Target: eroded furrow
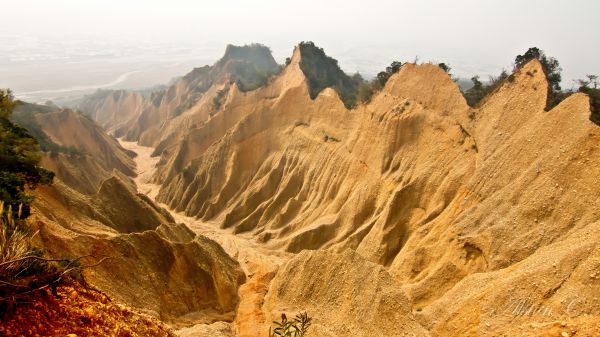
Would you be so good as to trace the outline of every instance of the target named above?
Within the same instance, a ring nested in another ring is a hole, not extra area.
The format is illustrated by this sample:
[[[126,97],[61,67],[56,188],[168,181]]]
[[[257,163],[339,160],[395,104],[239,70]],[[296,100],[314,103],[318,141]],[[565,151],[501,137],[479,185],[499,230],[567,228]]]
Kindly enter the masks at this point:
[[[231,334],[238,336],[254,337],[266,332],[262,331],[265,327],[265,316],[262,307],[270,282],[275,275],[279,266],[289,258],[289,253],[264,248],[249,235],[235,235],[228,229],[222,229],[215,223],[207,223],[174,211],[166,205],[157,202],[162,207],[168,210],[178,223],[184,223],[195,232],[203,235],[215,241],[224,248],[227,253],[239,262],[247,277],[247,282],[239,288],[240,303],[237,309],[235,321],[231,325]],[[119,141],[124,148],[136,153],[136,176],[135,180],[138,192],[146,195],[154,201],[159,190],[160,186],[152,182],[152,177],[155,171],[159,157],[151,157],[154,148],[141,146],[134,142]],[[222,333],[222,323],[218,322],[210,326],[202,325],[178,331],[183,336]]]

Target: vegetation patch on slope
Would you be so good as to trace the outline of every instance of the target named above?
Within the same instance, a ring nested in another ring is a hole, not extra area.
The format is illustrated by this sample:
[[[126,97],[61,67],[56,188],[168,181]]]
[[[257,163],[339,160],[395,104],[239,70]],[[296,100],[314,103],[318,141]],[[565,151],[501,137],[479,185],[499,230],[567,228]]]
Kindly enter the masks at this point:
[[[323,49],[318,47],[312,42],[301,42],[299,45],[301,56],[300,67],[307,79],[311,99],[315,99],[321,91],[329,87],[333,88],[339,95],[344,104],[348,108],[353,107],[357,101],[359,83],[342,71],[338,64],[338,61],[326,55]]]
[[[25,128],[29,134],[33,136],[37,141],[42,152],[50,152],[50,155],[54,157],[60,153],[63,153],[72,156],[78,156],[84,154],[81,150],[72,146],[64,146],[56,143],[43,131],[41,126],[36,120],[35,115],[41,113],[48,113],[60,110],[60,108],[54,106],[35,104],[21,101],[17,101],[17,104],[11,117],[11,121]]]
[[[580,88],[580,92],[586,93],[586,94],[590,96],[590,101],[592,108],[591,120],[595,123],[599,125],[600,125],[600,89],[595,88],[591,88],[583,87],[585,88]]]
[[[573,92],[568,91],[563,91],[560,84],[562,77],[561,73],[562,69],[558,61],[553,57],[547,56],[544,51],[536,47],[531,47],[524,54],[515,56],[514,67],[513,71],[516,71],[532,60],[538,60],[542,66],[545,75],[548,82],[548,88],[546,108],[548,112]],[[508,74],[506,70],[503,70],[498,77],[490,76],[488,83],[481,82],[479,76],[475,76],[471,78],[472,83],[472,87],[464,93],[465,98],[471,107],[479,106],[482,101],[486,97],[502,84],[505,80],[512,81],[513,76]]]
[[[192,107],[198,100],[213,84],[218,83],[224,78],[228,76],[231,83],[236,83],[241,92],[245,92],[254,90],[267,84],[269,79],[280,71],[280,67],[274,59],[269,48],[260,44],[252,44],[241,46],[228,45],[224,55],[217,63],[212,66],[206,66],[194,69],[182,78],[189,82],[190,91],[184,98],[182,102],[175,110],[175,116],[180,115],[184,111]],[[157,100],[162,99],[162,95],[155,93],[153,97],[156,106]]]
[[[217,68],[222,68],[231,75],[232,81],[236,83],[241,91],[250,91],[267,84],[269,78],[279,72],[280,67],[273,58],[270,48],[263,45],[255,43],[255,44],[240,46],[228,45],[224,56],[216,65]]]
[[[542,66],[545,75],[548,82],[548,91],[547,96],[546,111],[550,110],[556,106],[566,98],[575,92],[581,92],[586,94],[590,97],[591,113],[590,120],[599,125],[600,125],[600,89],[598,89],[598,75],[588,74],[585,79],[579,79],[575,81],[580,87],[577,89],[563,90],[560,85],[562,77],[561,73],[562,69],[558,61],[554,58],[546,55],[544,51],[536,47],[531,47],[522,55],[515,56],[514,67],[514,71],[516,71],[532,60],[538,60]],[[505,69],[497,76],[490,76],[487,83],[483,83],[478,75],[471,78],[472,86],[467,90],[463,94],[469,106],[474,107],[480,106],[484,99],[498,88],[506,81],[513,81],[514,76],[508,74]],[[527,74],[533,77],[533,74]]]
[[[19,208],[23,217],[27,217],[29,213],[29,206],[33,198],[26,192],[39,184],[52,183],[53,173],[42,168],[38,165],[41,158],[37,141],[23,128],[12,123],[10,119],[14,108],[16,104],[13,100],[11,92],[7,90],[0,90],[0,201],[4,202],[5,206],[11,208],[14,216]]]
[[[596,124],[600,125],[600,88],[598,88],[598,75],[594,75],[588,74],[585,79],[576,80],[580,86],[578,91],[587,94],[590,98],[590,102],[592,113],[590,119]]]

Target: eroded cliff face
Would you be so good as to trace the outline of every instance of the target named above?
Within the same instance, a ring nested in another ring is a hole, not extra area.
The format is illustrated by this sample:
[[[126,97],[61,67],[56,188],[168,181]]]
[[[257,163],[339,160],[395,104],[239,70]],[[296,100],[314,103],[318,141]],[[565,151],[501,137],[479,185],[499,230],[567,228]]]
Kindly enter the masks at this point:
[[[134,92],[122,90],[111,91],[107,90],[98,92],[92,95],[86,96],[84,100],[79,104],[78,108],[86,113],[102,127],[107,130],[113,132],[120,129],[129,122],[137,117],[147,102],[147,99],[141,94]]]
[[[103,182],[114,174],[119,175],[126,181],[128,177],[135,175],[135,164],[132,158],[134,154],[127,151],[120,146],[116,140],[105,133],[94,121],[83,115],[69,110],[61,110],[56,112],[41,113],[35,114],[35,120],[49,139],[58,146],[64,149],[70,149],[70,152],[62,150],[46,152],[42,159],[42,165],[56,173],[57,177],[72,188],[84,194],[93,195],[99,190]]]
[[[60,153],[44,155],[42,165],[57,172],[52,186],[41,186],[36,190],[31,221],[33,229],[39,231],[34,238],[37,246],[45,249],[49,256],[57,258],[71,258],[82,257],[81,265],[96,265],[83,271],[86,281],[107,294],[114,300],[150,314],[177,327],[218,320],[232,321],[239,300],[237,289],[244,282],[245,276],[240,267],[217,243],[203,236],[198,236],[183,224],[176,224],[169,212],[158,206],[145,195],[138,193],[136,185],[132,178],[136,175],[136,168],[132,158],[134,154],[125,149],[91,120],[70,110],[35,115],[44,133],[58,146],[75,148],[75,154]]]
[[[556,320],[576,321],[588,328],[586,318],[600,315],[598,301],[592,294],[600,292],[598,245],[600,178],[599,128],[591,122],[589,100],[584,94],[574,94],[548,113],[544,111],[548,83],[538,61],[530,62],[510,77],[476,109],[470,108],[449,76],[436,66],[406,64],[369,103],[347,110],[333,89],[325,89],[312,101],[300,64],[302,54],[296,49],[289,65],[266,86],[244,93],[234,84],[214,84],[182,116],[161,119],[163,134],[155,137],[132,137],[156,147],[155,154],[162,156],[154,180],[162,185],[157,199],[179,211],[239,233],[250,235],[267,247],[292,252],[327,249],[326,258],[319,252],[302,252],[280,269],[270,286],[264,310],[268,317],[278,317],[279,310],[311,310],[317,314],[318,331],[326,335],[347,336],[340,315],[360,320],[361,316],[347,308],[361,289],[347,285],[355,278],[336,274],[335,266],[351,274],[359,272],[348,266],[358,265],[379,275],[366,277],[368,286],[382,282],[387,286],[373,289],[374,298],[393,290],[406,332],[436,335],[490,335],[509,330],[510,322],[526,323]],[[386,306],[368,311],[375,321],[389,314]],[[314,276],[315,269],[335,276],[329,281]],[[315,263],[322,258],[330,261],[332,266]],[[221,102],[217,110],[213,103],[218,94]],[[330,292],[311,291],[327,286]],[[326,329],[327,322],[333,322],[334,329]],[[367,327],[360,334],[373,334]],[[322,307],[333,302],[331,311]],[[527,327],[534,336],[537,328]]]
[[[178,139],[180,127],[189,128],[203,122],[218,110],[219,100],[213,100],[220,90],[220,97],[229,90],[233,83],[243,91],[252,90],[279,71],[279,66],[273,58],[268,47],[256,44],[238,47],[228,44],[224,56],[215,65],[196,68],[178,80],[166,89],[152,93],[149,97],[143,97],[140,93],[124,91],[112,91],[102,92],[86,97],[77,107],[87,113],[102,126],[117,137],[122,137],[126,140],[136,140],[142,145],[156,147],[158,143],[165,141],[169,142],[172,137]],[[203,105],[203,109],[198,109],[198,105]]]

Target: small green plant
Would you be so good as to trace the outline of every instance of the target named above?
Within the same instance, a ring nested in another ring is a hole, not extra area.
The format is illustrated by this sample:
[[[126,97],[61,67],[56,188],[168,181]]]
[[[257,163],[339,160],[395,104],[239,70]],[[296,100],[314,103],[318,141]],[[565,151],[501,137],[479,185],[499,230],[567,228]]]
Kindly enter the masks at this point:
[[[324,142],[340,142],[340,140],[332,136],[326,135],[324,135]]]
[[[311,324],[312,318],[308,316],[307,312],[296,314],[295,318],[288,320],[286,315],[282,312],[281,320],[280,322],[274,321],[275,327],[274,329],[269,328],[269,337],[300,337],[305,336],[306,333]]]

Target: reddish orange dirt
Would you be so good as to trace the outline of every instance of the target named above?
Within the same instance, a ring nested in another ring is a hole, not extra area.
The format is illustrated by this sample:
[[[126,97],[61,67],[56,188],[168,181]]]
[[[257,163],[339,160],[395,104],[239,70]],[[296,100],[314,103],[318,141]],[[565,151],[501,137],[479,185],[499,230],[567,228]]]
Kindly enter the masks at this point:
[[[19,305],[14,311],[1,318],[0,329],[0,336],[12,337],[57,336],[63,337],[106,336],[133,337],[137,336],[152,337],[158,336],[170,337],[175,335],[171,329],[152,318],[132,311],[125,307],[114,303],[105,295],[97,291],[87,289],[75,282],[70,282],[57,288],[59,297],[54,297],[49,291],[45,291],[32,303]]]

